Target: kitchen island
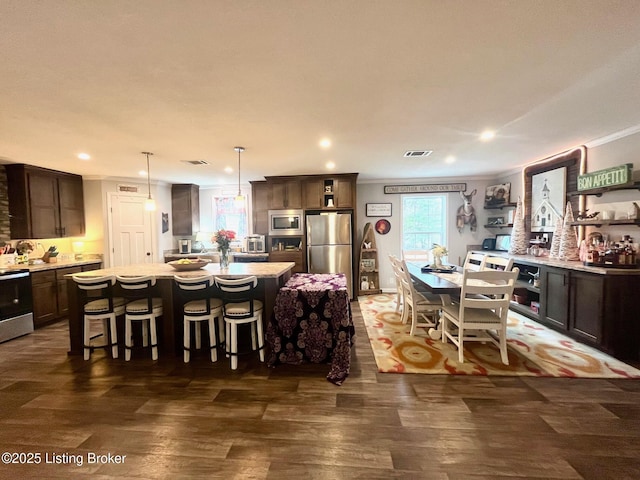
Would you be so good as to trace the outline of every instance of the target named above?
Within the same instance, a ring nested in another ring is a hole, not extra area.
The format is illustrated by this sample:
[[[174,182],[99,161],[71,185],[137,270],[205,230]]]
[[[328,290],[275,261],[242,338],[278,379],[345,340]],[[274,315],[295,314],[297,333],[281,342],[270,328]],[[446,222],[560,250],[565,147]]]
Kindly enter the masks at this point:
[[[278,289],[290,278],[294,262],[270,262],[266,263],[232,263],[223,272],[217,263],[211,263],[199,270],[177,272],[171,265],[164,263],[141,264],[95,270],[76,274],[85,277],[110,275],[131,276],[154,275],[157,280],[155,295],[162,297],[164,313],[161,324],[159,349],[161,353],[168,354],[182,355],[182,329],[181,306],[174,280],[176,274],[186,277],[195,277],[207,274],[229,278],[239,278],[255,275],[258,279],[258,290],[264,305],[263,323],[267,324],[271,318]],[[80,355],[83,351],[83,296],[74,281],[72,275],[66,275],[69,301],[69,331],[70,347],[69,354]],[[116,294],[121,295],[121,291],[116,290]]]

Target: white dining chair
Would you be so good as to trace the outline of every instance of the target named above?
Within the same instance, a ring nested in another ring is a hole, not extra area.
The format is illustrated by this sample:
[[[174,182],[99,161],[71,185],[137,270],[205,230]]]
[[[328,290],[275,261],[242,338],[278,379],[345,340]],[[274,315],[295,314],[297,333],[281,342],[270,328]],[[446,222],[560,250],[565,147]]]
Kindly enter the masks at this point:
[[[83,320],[83,336],[84,360],[89,360],[92,351],[96,348],[112,348],[112,358],[118,358],[118,343],[116,323],[116,318],[125,314],[125,298],[113,296],[113,287],[116,281],[115,276],[86,277],[74,275],[73,279],[79,289],[87,293],[86,299],[83,308],[84,315]],[[102,336],[106,341],[101,345],[91,345],[91,323],[99,320],[102,324]]]
[[[430,262],[430,254],[428,250],[402,250],[402,260],[408,263],[427,264]]]
[[[459,361],[464,363],[464,342],[472,341],[491,342],[499,348],[502,361],[505,365],[509,364],[507,352],[506,337],[507,315],[514,286],[520,270],[516,267],[512,271],[490,270],[477,271],[464,270],[459,304],[443,305],[440,314],[442,332],[441,339],[445,343],[449,340],[457,347]]]
[[[404,301],[403,286],[402,288],[401,276],[402,274],[399,265],[400,260],[394,255],[390,253],[389,258],[392,265],[392,270],[394,275],[394,279],[396,284],[396,306],[395,310],[397,314],[402,310]]]
[[[408,322],[409,312],[411,312],[411,323],[410,336],[415,335],[417,327],[432,328],[436,326],[439,311],[442,306],[442,302],[439,296],[421,293],[417,291],[410,273],[404,260],[400,260],[398,264],[403,297],[402,324]]]
[[[513,267],[514,262],[513,258],[501,257],[503,256],[486,255],[482,269],[483,270],[489,270],[487,269],[510,271]]]
[[[256,299],[257,279],[254,275],[244,278],[230,279],[215,277],[215,285],[221,290],[223,297],[223,316],[226,328],[225,340],[226,354],[230,357],[231,369],[236,371],[238,359],[238,325],[249,324],[251,329],[251,338],[252,350],[258,350],[260,361],[264,363],[264,338],[262,321],[263,307],[263,302]]]
[[[118,283],[122,289],[132,291],[134,295],[141,297],[127,303],[125,310],[125,361],[131,360],[131,351],[133,347],[132,324],[135,321],[141,323],[142,331],[143,346],[148,347],[150,338],[152,357],[153,361],[158,359],[157,322],[157,318],[163,315],[163,303],[161,298],[153,296],[153,292],[152,288],[156,283],[156,277],[152,275],[144,276],[116,276]]]
[[[469,251],[466,256],[465,260],[463,264],[463,270],[479,271],[483,269],[486,257],[486,254]]]
[[[210,290],[214,282],[212,275],[193,277],[184,277],[177,275],[173,277],[177,286],[187,298],[183,305],[183,360],[185,364],[190,361],[191,343],[191,325],[194,325],[195,349],[200,349],[202,342],[202,323],[208,323],[209,343],[211,362],[217,362],[217,349],[218,345],[215,320],[218,319],[218,328],[220,339],[224,342],[224,323],[222,313],[223,301],[219,298],[212,297]]]

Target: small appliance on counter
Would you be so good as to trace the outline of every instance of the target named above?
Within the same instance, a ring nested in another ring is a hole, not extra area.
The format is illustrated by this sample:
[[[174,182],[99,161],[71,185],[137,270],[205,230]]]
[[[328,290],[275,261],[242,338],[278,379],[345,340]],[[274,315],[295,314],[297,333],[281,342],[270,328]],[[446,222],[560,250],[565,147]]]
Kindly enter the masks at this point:
[[[190,239],[181,239],[178,241],[179,249],[179,253],[182,254],[190,254],[191,252],[192,247],[192,243]]]
[[[263,253],[266,251],[265,246],[265,235],[247,235],[245,239],[245,253]]]
[[[482,250],[488,250],[490,251],[495,250],[496,241],[495,238],[488,238],[483,240],[482,245]]]

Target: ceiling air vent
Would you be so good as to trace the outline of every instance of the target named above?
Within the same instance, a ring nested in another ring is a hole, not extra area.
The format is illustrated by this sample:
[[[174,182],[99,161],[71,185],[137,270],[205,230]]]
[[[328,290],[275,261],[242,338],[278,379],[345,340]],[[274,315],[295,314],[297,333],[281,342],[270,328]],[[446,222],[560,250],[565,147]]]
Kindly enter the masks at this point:
[[[419,150],[415,151],[409,151],[405,152],[404,157],[425,157],[429,156],[432,152],[431,150]]]
[[[209,165],[209,163],[207,161],[203,160],[183,160],[180,162],[187,163],[188,163],[192,165]]]

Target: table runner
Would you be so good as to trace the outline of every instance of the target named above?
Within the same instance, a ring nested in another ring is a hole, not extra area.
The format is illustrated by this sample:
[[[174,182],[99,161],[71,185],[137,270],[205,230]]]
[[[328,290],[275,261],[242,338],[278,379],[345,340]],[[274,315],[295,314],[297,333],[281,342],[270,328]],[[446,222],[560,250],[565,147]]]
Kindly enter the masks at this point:
[[[270,349],[267,365],[288,364],[297,365],[308,362],[315,363],[330,363],[331,367],[326,379],[340,386],[349,374],[351,346],[355,332],[352,319],[345,274],[294,274],[279,291],[275,301],[273,319],[267,326],[266,339]]]

